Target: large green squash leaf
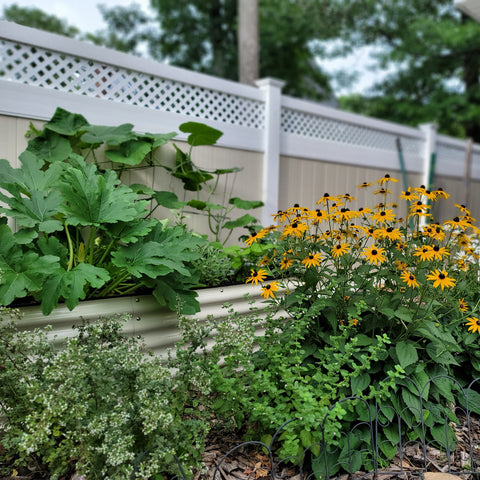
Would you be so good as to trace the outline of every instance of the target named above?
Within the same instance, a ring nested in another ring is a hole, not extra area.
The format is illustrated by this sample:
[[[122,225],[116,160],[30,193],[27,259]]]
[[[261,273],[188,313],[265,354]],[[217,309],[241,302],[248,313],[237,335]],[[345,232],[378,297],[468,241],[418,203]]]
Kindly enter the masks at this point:
[[[223,134],[223,132],[202,123],[194,122],[187,122],[180,125],[179,129],[185,133],[190,133],[187,139],[188,144],[192,146],[209,145],[214,145],[217,141]]]
[[[150,142],[138,140],[135,139],[122,143],[117,149],[105,151],[106,157],[113,162],[131,165],[136,165],[140,164],[151,151],[153,146]]]
[[[52,131],[62,135],[69,136],[74,136],[80,129],[89,125],[88,121],[81,115],[72,113],[59,107],[58,107],[49,122],[45,124],[45,128]]]
[[[136,135],[132,130],[134,125],[130,124],[123,124],[118,126],[104,126],[92,125],[85,127],[85,133],[81,136],[81,140],[87,144],[97,144],[99,145],[103,143],[110,146],[115,145],[119,145],[127,141],[136,139]]]
[[[168,143],[168,141],[177,136],[177,132],[169,132],[171,133],[162,134],[158,134],[146,133],[143,135],[139,137],[141,138],[145,138],[149,139],[152,143],[152,148],[156,148],[160,146],[164,145]]]
[[[27,148],[28,151],[34,154],[37,158],[49,163],[66,160],[72,152],[72,148],[70,142],[64,137],[53,131],[48,130],[44,130],[41,135],[29,141]]]
[[[64,299],[67,307],[71,310],[77,306],[80,300],[85,299],[88,287],[100,288],[111,279],[107,270],[85,263],[81,263],[74,268],[68,271],[64,269],[58,270],[45,281],[40,296],[42,300],[41,305],[42,313],[47,316],[58,304],[59,300]]]
[[[71,160],[71,165],[65,164],[60,187],[65,199],[63,207],[63,212],[66,216],[68,224],[72,225],[95,226],[123,221],[131,221],[141,216],[146,210],[146,202],[142,203],[143,207],[140,211],[135,205],[138,197],[130,188],[125,185],[121,184],[115,171],[109,170],[100,175],[95,165],[86,163],[81,157],[74,155]]]

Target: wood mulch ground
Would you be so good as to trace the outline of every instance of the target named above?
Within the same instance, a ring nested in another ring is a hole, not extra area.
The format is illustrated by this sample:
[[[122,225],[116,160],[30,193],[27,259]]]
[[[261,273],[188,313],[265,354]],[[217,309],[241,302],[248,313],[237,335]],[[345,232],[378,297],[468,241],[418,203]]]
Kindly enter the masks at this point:
[[[227,431],[212,433],[208,439],[208,444],[203,455],[204,469],[194,476],[194,480],[270,480],[269,458],[267,454],[260,449],[250,445],[237,448],[233,454],[223,461],[224,456],[231,450],[243,443],[241,435]],[[443,475],[447,472],[453,473],[463,480],[470,480],[480,478],[480,474],[474,475],[468,472],[467,468],[471,464],[470,447],[468,439],[468,430],[465,421],[463,425],[454,425],[458,441],[456,450],[450,456],[450,465],[444,453],[432,447],[427,447],[427,471],[437,475]],[[388,468],[377,471],[378,480],[418,480],[422,475],[424,462],[421,447],[417,445],[411,445],[404,448],[401,456],[397,455],[391,462]],[[8,476],[0,476],[0,480],[49,480],[48,473],[42,469],[40,465],[31,465],[30,469],[14,471]],[[472,418],[470,427],[473,450],[473,459],[476,471],[480,471],[480,420]],[[286,465],[278,471],[276,477],[283,480],[302,480],[297,467]],[[352,476],[352,480],[373,480],[373,473],[357,472]],[[72,474],[60,480],[87,480],[82,477]],[[434,477],[425,475],[425,480],[449,480],[447,476]],[[331,480],[349,480],[349,475],[337,475]],[[308,472],[304,472],[303,478],[307,480]],[[4,472],[7,465],[0,465]]]

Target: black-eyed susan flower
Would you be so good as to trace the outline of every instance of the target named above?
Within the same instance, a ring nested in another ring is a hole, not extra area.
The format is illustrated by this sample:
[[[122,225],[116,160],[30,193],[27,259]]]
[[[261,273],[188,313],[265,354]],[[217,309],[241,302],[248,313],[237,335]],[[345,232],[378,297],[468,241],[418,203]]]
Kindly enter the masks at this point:
[[[410,213],[415,213],[419,211],[425,213],[429,211],[431,207],[430,205],[426,204],[419,200],[418,199],[415,203],[411,204],[410,209]]]
[[[276,214],[273,214],[273,216],[274,220],[279,222],[282,223],[289,219],[289,215],[286,211],[278,210]]]
[[[293,259],[289,257],[285,256],[281,259],[280,268],[281,270],[285,270],[289,268],[293,263]]]
[[[458,217],[455,217],[451,220],[445,221],[443,224],[448,226],[454,229],[458,228],[462,230],[466,230],[470,225],[465,219],[461,218],[457,216]]]
[[[404,271],[408,268],[408,264],[402,260],[396,259],[394,263],[397,270]]]
[[[420,257],[421,262],[422,261],[429,261],[433,260],[434,256],[433,250],[431,246],[429,245],[422,245],[424,246],[417,247],[413,254],[415,256]]]
[[[400,230],[400,229],[392,227],[386,227],[388,228],[384,228],[380,229],[380,235],[384,238],[386,238],[392,241],[396,241],[401,239],[402,238],[402,234]]]
[[[361,255],[365,257],[370,264],[375,264],[382,263],[386,261],[385,253],[385,249],[377,246],[373,244],[372,246],[364,248]]]
[[[258,231],[260,232],[256,232],[252,233],[250,237],[245,240],[245,243],[249,246],[266,236],[266,232],[262,231]]]
[[[467,321],[466,326],[468,326],[468,331],[474,333],[476,332],[480,334],[480,321],[478,318],[474,317],[467,317],[468,323]]]
[[[462,258],[458,259],[457,259],[455,263],[456,263],[458,269],[462,271],[467,272],[469,268],[469,262]]]
[[[348,193],[346,193],[342,195],[341,194],[340,198],[345,200],[345,202],[350,202],[354,200],[356,200],[356,198],[352,196]]]
[[[443,229],[440,225],[436,224],[432,224],[432,226],[434,229],[434,231],[433,238],[438,241],[443,241],[446,235]]]
[[[344,254],[348,252],[350,248],[350,244],[346,243],[340,243],[331,248],[331,252],[334,257],[337,258],[344,255]]]
[[[258,285],[259,282],[263,282],[264,280],[268,275],[268,273],[266,269],[264,269],[260,268],[257,272],[253,269],[251,269],[251,273],[249,277],[246,279],[246,283],[251,283],[257,285]]]
[[[469,307],[468,306],[468,302],[463,298],[458,300],[458,308],[464,313],[468,311]]]
[[[275,297],[275,292],[278,292],[280,286],[278,281],[274,281],[264,286],[261,291],[261,295],[266,299],[270,298],[270,296],[273,300]]]
[[[441,247],[438,245],[433,245],[432,247],[432,251],[433,259],[437,260],[441,260],[442,258],[451,255],[446,247]]]
[[[431,271],[431,273],[427,276],[427,280],[433,281],[433,287],[436,288],[441,287],[442,291],[445,288],[449,288],[455,286],[456,280],[448,276],[448,274],[445,269],[441,270],[436,269],[435,271]]]
[[[404,271],[400,276],[403,282],[407,284],[408,287],[413,288],[418,288],[419,286],[418,282],[416,279],[415,275],[407,271]]]
[[[443,190],[444,189],[440,187],[438,188],[432,192],[436,197],[438,200],[438,198],[442,198],[446,199],[450,197],[450,195]]]
[[[308,216],[314,225],[320,224],[322,222],[327,220],[331,217],[330,216],[327,211],[323,210],[317,209],[314,211],[309,211]]]
[[[359,188],[366,188],[372,185],[372,184],[365,181],[361,184],[356,186]]]
[[[455,208],[456,207],[463,213],[468,216],[472,215],[465,205],[461,204],[455,204]]]
[[[300,238],[308,229],[308,225],[302,222],[298,221],[294,221],[285,227],[282,232],[284,236],[295,236]]]
[[[411,201],[415,201],[419,199],[418,195],[411,191],[411,187],[407,187],[409,188],[405,191],[401,191],[403,192],[399,195],[399,198],[404,200]]]
[[[389,210],[382,210],[378,212],[373,213],[370,217],[374,222],[379,223],[383,223],[390,222],[395,220],[395,215],[391,209]]]
[[[315,267],[320,265],[321,259],[322,258],[320,253],[310,253],[309,255],[302,260],[302,264],[304,264],[306,268]]]
[[[317,204],[327,205],[330,202],[336,202],[340,199],[339,198],[338,196],[333,196],[328,193],[324,193],[324,194],[317,202]]]
[[[407,246],[407,243],[404,241],[397,241],[395,244],[395,246],[396,250],[401,251],[399,252],[404,251]]]
[[[391,191],[383,187],[373,193],[376,195],[380,195],[382,194],[384,195],[393,193]]]
[[[377,181],[378,184],[382,185],[391,181],[392,182],[399,182],[397,181],[399,180],[392,178],[388,173],[383,176],[385,177],[383,177],[378,180]]]

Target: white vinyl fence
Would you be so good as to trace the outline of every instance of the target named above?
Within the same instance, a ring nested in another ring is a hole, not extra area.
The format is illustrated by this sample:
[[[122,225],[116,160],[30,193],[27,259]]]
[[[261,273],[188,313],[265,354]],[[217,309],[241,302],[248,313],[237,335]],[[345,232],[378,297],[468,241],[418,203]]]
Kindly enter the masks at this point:
[[[401,178],[397,141],[401,146],[409,183],[427,185],[433,169],[435,186],[439,183],[460,202],[467,197],[473,215],[480,215],[480,157],[480,145],[472,145],[471,165],[466,162],[467,142],[437,134],[434,126],[429,124],[413,128],[361,116],[281,94],[282,82],[274,79],[262,79],[253,87],[185,70],[6,22],[0,20],[0,115],[4,115],[0,137],[0,155],[14,161],[16,150],[11,143],[21,144],[20,123],[13,125],[8,119],[44,120],[50,118],[58,106],[83,115],[92,123],[103,124],[133,123],[137,131],[166,132],[174,130],[183,122],[191,120],[204,122],[225,132],[219,143],[223,158],[231,157],[238,160],[247,171],[240,181],[248,197],[264,200],[263,223],[270,224],[270,215],[295,200],[312,203],[327,190],[337,194],[354,189],[355,185],[390,172]],[[215,161],[216,155],[209,150],[204,161]]]

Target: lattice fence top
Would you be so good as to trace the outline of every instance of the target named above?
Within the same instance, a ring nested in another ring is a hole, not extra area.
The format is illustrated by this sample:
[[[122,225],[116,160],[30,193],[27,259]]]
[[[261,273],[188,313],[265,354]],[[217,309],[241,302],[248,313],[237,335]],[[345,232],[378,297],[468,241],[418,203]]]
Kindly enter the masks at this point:
[[[283,107],[281,117],[281,126],[282,132],[307,137],[346,144],[354,145],[383,150],[392,151],[396,151],[396,139],[400,138],[403,152],[408,154],[421,155],[424,147],[424,141],[422,140],[374,129],[370,126],[366,127],[336,120],[322,116],[298,111]]]
[[[265,119],[265,106],[263,102],[159,77],[57,52],[4,40],[0,40],[0,77],[17,82],[92,97],[169,112],[197,117],[206,120],[212,120],[234,125],[260,129],[264,129]]]

